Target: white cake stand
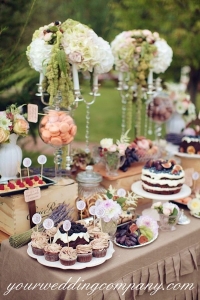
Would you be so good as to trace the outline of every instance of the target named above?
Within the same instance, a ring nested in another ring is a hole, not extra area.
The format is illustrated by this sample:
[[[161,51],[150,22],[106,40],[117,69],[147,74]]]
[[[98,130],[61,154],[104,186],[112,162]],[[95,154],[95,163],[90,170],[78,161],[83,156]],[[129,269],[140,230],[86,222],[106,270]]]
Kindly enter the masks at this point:
[[[134,183],[133,183],[131,187],[131,190],[136,194],[141,196],[145,198],[152,199],[153,201],[153,203],[160,201],[166,202],[174,200],[178,200],[182,198],[184,198],[190,195],[191,193],[191,188],[184,184],[181,189],[179,193],[170,195],[163,195],[150,193],[146,191],[142,188],[142,181],[138,181]],[[155,209],[149,208],[142,211],[142,215],[146,215],[150,216],[156,220],[159,221],[159,216],[158,212]]]

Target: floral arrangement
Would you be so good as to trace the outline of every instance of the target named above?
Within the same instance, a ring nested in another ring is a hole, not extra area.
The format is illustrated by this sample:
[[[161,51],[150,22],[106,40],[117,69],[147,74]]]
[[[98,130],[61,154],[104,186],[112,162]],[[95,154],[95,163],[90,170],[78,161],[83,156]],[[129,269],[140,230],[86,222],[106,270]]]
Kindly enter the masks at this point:
[[[191,199],[188,203],[187,205],[191,212],[191,214],[196,215],[200,217],[200,194],[198,193],[196,193],[195,198]]]
[[[4,143],[9,142],[9,138],[12,133],[16,133],[15,134],[24,136],[28,134],[29,127],[29,123],[26,121],[25,117],[26,116],[21,113],[21,108],[23,107],[18,107],[14,104],[11,105],[11,106],[6,109],[6,111],[0,112],[0,143]]]
[[[190,97],[190,95],[186,93],[188,92],[182,91],[179,87],[179,85],[167,83],[167,90],[168,88],[170,98],[173,104],[174,110],[176,112],[182,115],[183,119],[185,120],[186,124],[190,123],[193,119],[194,121],[196,117],[196,110],[195,105],[191,102]]]
[[[62,94],[63,101],[62,104],[65,108],[69,106],[74,102],[71,70],[71,65],[75,64],[77,69],[80,70],[92,72],[97,74],[106,73],[112,68],[114,59],[112,53],[109,43],[104,40],[100,37],[91,29],[89,27],[71,19],[68,19],[62,23],[58,21],[51,23],[40,28],[34,32],[31,44],[28,46],[26,54],[31,67],[42,74],[42,83],[43,89],[47,91],[50,95],[50,105],[59,90]]]
[[[154,209],[156,209],[159,214],[162,214],[167,217],[171,217],[170,218],[168,221],[168,223],[173,224],[176,222],[179,212],[179,207],[175,204],[168,202],[163,203],[163,205],[161,202],[157,202],[152,205],[153,210]]]
[[[129,74],[126,77],[126,85],[128,90],[127,105],[128,114],[127,117],[127,128],[130,129],[132,116],[130,112],[132,108],[133,88],[136,83],[137,87],[137,94],[138,116],[139,114],[137,127],[139,132],[140,126],[140,117],[142,92],[142,88],[147,86],[147,78],[150,70],[156,73],[164,73],[171,63],[173,53],[171,47],[167,44],[165,40],[160,38],[159,34],[156,32],[152,33],[151,31],[147,30],[131,30],[129,31],[125,31],[121,33],[115,37],[111,44],[111,48],[114,56],[114,62],[116,70],[123,74],[127,72]]]
[[[104,222],[108,222],[112,220],[115,221],[117,221],[122,211],[121,206],[117,203],[118,202],[108,198],[104,200],[101,198],[100,198],[96,201],[95,206],[95,210],[97,213],[98,216],[99,214],[104,221]]]
[[[128,136],[129,129],[126,133],[121,135],[120,140],[117,140],[116,143],[114,143],[112,138],[105,138],[100,141],[101,150],[101,154],[102,156],[106,153],[108,152],[113,153],[117,152],[121,155],[119,156],[124,156],[126,150],[129,145],[130,138]]]
[[[137,195],[133,192],[126,191],[126,190],[122,188],[118,189],[113,188],[112,185],[110,185],[105,195],[106,198],[115,200],[121,207],[123,211],[125,211],[131,208],[136,208],[138,201],[139,198],[143,198],[142,197]]]
[[[150,240],[155,237],[157,236],[158,232],[158,225],[157,221],[156,221],[149,216],[147,215],[143,215],[136,219],[136,224],[140,230],[143,235],[144,233],[145,237],[147,233],[151,233],[150,234],[152,233],[152,236],[150,237],[148,236]],[[149,232],[147,231],[148,228],[151,231]]]
[[[114,143],[112,138],[105,138],[100,141],[100,156],[103,157],[106,163],[108,168],[114,169],[119,167],[122,166],[125,160],[125,154],[126,150],[129,145],[129,139],[127,135],[128,134],[128,130],[125,134],[122,134],[120,140],[117,140],[116,143]]]
[[[90,152],[88,153],[86,152],[82,149],[73,149],[71,154],[72,158],[72,163],[71,168],[72,166],[72,172],[77,172],[79,170],[85,170],[88,165],[93,165],[94,163],[93,159]]]

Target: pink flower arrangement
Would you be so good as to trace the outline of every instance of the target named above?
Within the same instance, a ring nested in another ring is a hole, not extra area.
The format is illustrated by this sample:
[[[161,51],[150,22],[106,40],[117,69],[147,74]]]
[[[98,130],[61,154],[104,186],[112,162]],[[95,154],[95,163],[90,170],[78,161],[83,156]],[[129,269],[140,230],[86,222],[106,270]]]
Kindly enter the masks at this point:
[[[21,114],[21,107],[17,107],[14,103],[11,106],[6,109],[6,111],[4,111],[0,112],[0,143],[4,143],[9,141],[10,134],[14,133],[20,135],[24,136],[28,134],[29,126],[29,124],[25,119],[24,115]]]

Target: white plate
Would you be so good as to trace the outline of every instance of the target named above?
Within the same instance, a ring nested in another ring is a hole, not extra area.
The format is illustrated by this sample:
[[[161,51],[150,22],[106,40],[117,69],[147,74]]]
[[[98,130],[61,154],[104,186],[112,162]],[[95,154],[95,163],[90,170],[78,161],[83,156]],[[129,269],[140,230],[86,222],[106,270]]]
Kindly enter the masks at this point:
[[[174,155],[181,157],[189,158],[194,159],[200,158],[200,155],[198,154],[191,154],[179,152],[175,152]]]
[[[133,183],[131,187],[131,190],[135,193],[145,198],[150,199],[162,201],[178,200],[188,196],[191,194],[191,188],[184,184],[181,189],[179,193],[170,195],[163,195],[150,193],[146,191],[142,188],[142,181],[138,181],[134,183]]]
[[[190,213],[190,214],[195,217],[200,219],[200,216],[195,214],[194,212],[193,214],[191,210]]]
[[[107,260],[110,259],[115,251],[113,247],[113,243],[110,241],[106,256],[101,258],[97,258],[93,257],[91,261],[86,263],[82,263],[76,262],[74,265],[70,266],[65,266],[60,263],[60,261],[52,262],[45,260],[44,256],[38,256],[32,253],[31,243],[28,244],[27,253],[29,256],[35,259],[41,264],[45,266],[62,269],[73,269],[78,270],[83,269],[89,267],[94,267],[103,263]]]
[[[138,245],[127,247],[129,246],[122,245],[116,242],[116,239],[114,239],[114,242],[117,246],[128,249],[139,248],[150,244],[156,240],[158,236],[158,232],[157,235],[150,241],[146,243]]]

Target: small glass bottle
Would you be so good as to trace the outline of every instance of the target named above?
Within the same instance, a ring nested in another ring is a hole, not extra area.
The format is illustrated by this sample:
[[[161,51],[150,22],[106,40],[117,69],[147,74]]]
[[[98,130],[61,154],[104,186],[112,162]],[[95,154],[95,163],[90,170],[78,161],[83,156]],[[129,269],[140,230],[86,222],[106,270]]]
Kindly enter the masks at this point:
[[[102,180],[102,176],[100,174],[93,171],[93,166],[90,165],[86,167],[86,171],[81,172],[77,175],[76,179],[78,183],[78,192],[79,198],[84,198],[86,199],[96,194],[102,193],[106,193],[106,189],[100,184]]]

